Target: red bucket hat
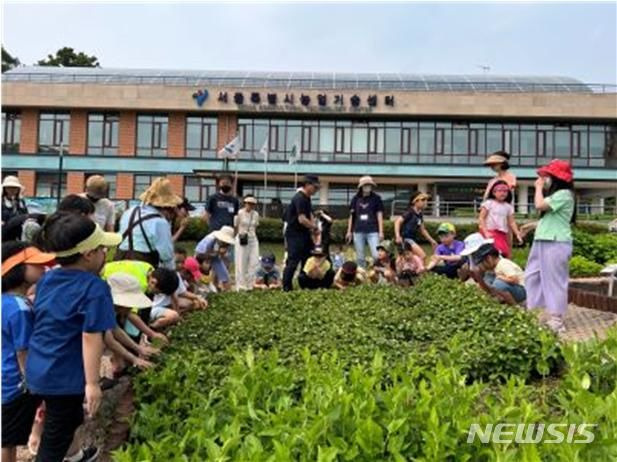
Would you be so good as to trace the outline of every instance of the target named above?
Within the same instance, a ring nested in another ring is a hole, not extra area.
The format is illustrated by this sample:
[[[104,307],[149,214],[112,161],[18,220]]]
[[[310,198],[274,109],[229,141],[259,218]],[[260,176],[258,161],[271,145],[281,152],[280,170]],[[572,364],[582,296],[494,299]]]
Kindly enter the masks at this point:
[[[550,162],[549,164],[538,169],[537,172],[539,176],[547,176],[549,175],[564,181],[567,182],[571,182],[573,179],[573,175],[572,168],[569,162],[563,160],[555,159]]]

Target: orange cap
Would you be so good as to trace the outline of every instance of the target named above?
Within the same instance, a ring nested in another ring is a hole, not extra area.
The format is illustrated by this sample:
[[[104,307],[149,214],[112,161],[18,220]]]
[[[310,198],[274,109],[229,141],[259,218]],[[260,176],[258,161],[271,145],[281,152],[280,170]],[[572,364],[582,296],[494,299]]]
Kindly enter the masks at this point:
[[[2,268],[1,275],[4,276],[15,267],[23,263],[28,264],[43,265],[51,263],[55,260],[55,255],[51,253],[45,253],[34,247],[28,247],[12,256],[2,263]]]

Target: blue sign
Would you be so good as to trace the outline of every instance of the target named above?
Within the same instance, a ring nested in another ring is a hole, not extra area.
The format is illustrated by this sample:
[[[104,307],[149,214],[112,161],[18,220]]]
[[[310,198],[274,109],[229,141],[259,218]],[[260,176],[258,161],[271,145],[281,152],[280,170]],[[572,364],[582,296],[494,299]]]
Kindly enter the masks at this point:
[[[208,98],[209,92],[205,89],[201,90],[196,91],[198,92],[193,93],[192,97],[196,100],[198,106],[201,107],[205,103]]]

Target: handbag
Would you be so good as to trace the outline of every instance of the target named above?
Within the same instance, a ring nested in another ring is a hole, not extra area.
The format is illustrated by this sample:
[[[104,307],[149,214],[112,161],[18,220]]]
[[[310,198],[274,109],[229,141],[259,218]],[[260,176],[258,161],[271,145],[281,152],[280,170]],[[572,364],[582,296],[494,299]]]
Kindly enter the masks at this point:
[[[240,233],[238,236],[239,240],[239,244],[242,246],[247,246],[248,244],[248,233]],[[255,212],[251,212],[249,222],[248,228],[249,230],[252,223],[253,213]]]

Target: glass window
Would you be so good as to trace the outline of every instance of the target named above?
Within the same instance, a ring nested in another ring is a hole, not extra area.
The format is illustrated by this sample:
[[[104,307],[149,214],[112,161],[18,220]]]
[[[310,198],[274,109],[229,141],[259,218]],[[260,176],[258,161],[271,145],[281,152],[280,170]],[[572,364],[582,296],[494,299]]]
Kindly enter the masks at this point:
[[[88,114],[88,129],[87,154],[115,156],[118,150],[118,141],[119,119],[118,114],[108,113],[105,114],[93,113]]]
[[[562,156],[570,156],[571,153],[570,144],[571,133],[568,131],[555,131],[555,155]]]
[[[470,150],[469,148],[471,133],[464,129],[455,129],[453,132],[453,154],[468,154]],[[473,146],[477,145],[477,131],[474,130],[474,137],[475,137]]]
[[[42,173],[36,172],[36,181],[35,196],[41,198],[54,198],[58,197],[58,183],[59,177],[57,173]],[[63,197],[66,195],[66,179],[67,175],[63,173],[61,180],[60,196]]]
[[[512,151],[512,130],[508,129],[507,129],[503,131],[503,140],[502,142],[503,150],[509,153],[513,152]]]
[[[193,158],[216,158],[217,138],[217,134],[218,126],[216,117],[201,117],[189,116],[186,120],[186,156]]]
[[[143,115],[138,115],[137,122],[137,156],[143,156],[150,157],[167,155],[167,147],[168,117],[165,115]]]
[[[207,201],[208,197],[216,193],[216,182],[214,178],[207,178],[196,176],[185,177],[184,195],[189,201],[199,203],[204,203]]]
[[[5,152],[19,152],[21,121],[20,113],[16,112],[2,112],[2,150]]]
[[[312,127],[302,127],[302,144],[301,148],[302,152],[311,152],[312,150]]]
[[[435,130],[435,153],[438,154],[443,154],[444,152],[444,130],[443,128],[439,128]]]
[[[603,157],[604,153],[605,145],[605,134],[602,132],[591,132],[589,136],[589,157],[596,158]]]
[[[352,153],[367,153],[368,141],[368,127],[366,123],[354,123],[352,126]]]
[[[546,156],[546,132],[544,131],[538,131],[537,134],[537,146],[536,151],[538,156]]]
[[[343,127],[336,127],[335,136],[335,151],[336,153],[340,153],[344,152],[345,146],[345,131]]]
[[[520,135],[520,154],[524,156],[530,156],[535,155],[536,151],[536,135],[535,131],[529,130],[521,130]]]
[[[487,140],[486,149],[488,153],[491,153],[502,149],[502,133],[500,129],[488,129],[486,136]]]
[[[65,112],[41,112],[39,118],[39,133],[38,138],[39,152],[46,153],[58,153],[62,145],[64,152],[68,151],[69,146],[70,124],[70,114]]]
[[[427,128],[420,128],[419,148],[419,152],[421,155],[434,154],[435,144],[435,130]]]
[[[571,133],[571,148],[572,156],[575,157],[579,157],[581,153],[581,135],[579,131],[574,131],[572,132]]]
[[[396,128],[385,128],[385,136],[386,150],[388,153],[392,153],[397,154],[401,153],[401,128],[400,127]]]
[[[320,130],[319,137],[319,149],[320,153],[330,154],[334,152],[334,128],[327,126],[321,126],[319,130]]]

